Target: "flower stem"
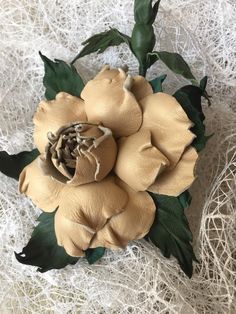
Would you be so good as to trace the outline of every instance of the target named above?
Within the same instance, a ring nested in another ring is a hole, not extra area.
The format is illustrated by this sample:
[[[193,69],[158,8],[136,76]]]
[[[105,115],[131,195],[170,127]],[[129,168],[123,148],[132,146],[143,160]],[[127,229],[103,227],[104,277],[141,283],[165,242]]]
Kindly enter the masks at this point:
[[[146,77],[147,69],[146,67],[140,64],[139,69],[139,75],[140,75],[144,77]]]

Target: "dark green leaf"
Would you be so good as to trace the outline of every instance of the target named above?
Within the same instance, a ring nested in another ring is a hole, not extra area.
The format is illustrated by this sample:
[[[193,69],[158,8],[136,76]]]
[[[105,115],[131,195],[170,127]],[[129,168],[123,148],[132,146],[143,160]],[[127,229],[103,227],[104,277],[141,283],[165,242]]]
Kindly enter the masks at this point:
[[[153,24],[155,20],[159,8],[160,0],[159,0],[155,3],[153,7],[152,8],[152,4],[153,0],[135,0],[134,7],[134,14],[135,22],[139,24]]]
[[[153,91],[154,93],[163,92],[162,84],[166,78],[168,76],[166,75],[162,75],[158,77],[149,82],[151,85],[153,89]]]
[[[203,92],[200,88],[196,86],[188,85],[189,86],[185,86],[180,89],[173,95],[180,104],[188,116],[190,120],[194,123],[194,125],[191,130],[197,136],[194,140],[192,145],[196,148],[197,151],[201,151],[205,146],[208,139],[209,138],[205,136],[205,127],[203,122],[205,118],[202,110],[201,99]]]
[[[161,0],[159,0],[154,4],[153,9],[153,14],[151,23],[153,24],[155,21],[159,8],[159,7]]]
[[[13,178],[17,180],[19,179],[19,176],[24,167],[31,163],[32,161],[38,157],[39,153],[40,152],[36,149],[35,149],[31,151],[25,151],[15,155],[9,155],[7,152],[3,151],[0,152],[0,171],[6,175],[7,176]]]
[[[201,98],[203,95],[203,91],[199,87],[191,85],[186,85],[179,89],[174,95],[174,97],[180,93],[180,92],[188,96],[188,98],[191,104],[198,112],[200,116],[201,121],[205,121],[205,117],[202,109],[202,105]]]
[[[120,32],[116,29],[113,28],[108,31],[103,32],[98,34],[96,34],[91,37],[81,44],[85,46],[81,51],[74,59],[72,62],[72,64],[78,59],[95,52],[99,53],[103,53],[108,47],[113,46],[118,46],[123,43],[126,43],[129,47],[130,45],[130,37]]]
[[[158,56],[155,54],[148,53],[147,56],[147,67],[150,68],[155,62],[159,60]]]
[[[164,51],[159,51],[161,52],[153,52],[149,54],[149,55],[153,57],[156,55],[158,59],[162,61],[170,70],[176,74],[182,75],[184,78],[190,80],[193,84],[198,85],[198,83],[195,78],[190,69],[190,68],[182,56],[177,53],[173,53]]]
[[[179,198],[186,198],[188,194],[182,195],[178,198],[169,196],[161,195],[150,193],[156,205],[157,209],[157,213],[153,224],[147,236],[161,251],[164,256],[168,258],[172,255],[177,259],[181,268],[190,279],[193,271],[193,267],[192,265],[193,261],[197,261],[191,244],[192,236],[187,219],[184,213],[184,209]]]
[[[199,86],[200,88],[203,92],[203,97],[208,101],[208,105],[211,106],[211,99],[210,101],[211,96],[207,93],[206,89],[208,78],[206,75],[205,78],[204,76],[200,82]]]
[[[44,63],[45,71],[45,77],[44,75],[43,83],[46,89],[45,96],[47,100],[54,100],[58,92],[66,92],[74,96],[78,96],[79,97],[84,87],[84,84],[80,76],[77,71],[73,65],[69,65],[65,62],[61,60],[57,60],[53,61],[49,59],[40,53],[40,55]]]
[[[54,227],[54,222],[55,212],[51,213],[43,213],[38,217],[39,224],[35,228],[32,235],[30,240],[28,243],[19,254],[15,253],[16,258],[20,263],[28,265],[37,266],[39,272],[44,272],[48,271],[52,269],[60,269],[70,264],[74,265],[78,261],[78,257],[72,257],[67,254],[63,247],[58,246],[57,243]]]
[[[187,191],[186,191],[182,193],[178,198],[181,205],[184,209],[186,209],[190,206],[192,199],[191,194]]]
[[[205,78],[204,76],[200,82],[200,86],[199,86],[203,92],[205,92],[207,84],[208,78],[206,75]]]
[[[105,248],[101,247],[98,247],[94,249],[87,249],[85,252],[85,256],[87,260],[90,263],[88,264],[93,264],[103,256],[105,252]]]

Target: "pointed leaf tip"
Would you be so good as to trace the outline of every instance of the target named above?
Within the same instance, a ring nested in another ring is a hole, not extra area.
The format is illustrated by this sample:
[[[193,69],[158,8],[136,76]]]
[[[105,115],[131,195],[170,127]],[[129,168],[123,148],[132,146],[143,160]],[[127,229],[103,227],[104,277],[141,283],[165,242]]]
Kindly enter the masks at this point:
[[[181,88],[173,95],[182,107],[191,121],[195,124],[191,129],[191,130],[196,136],[192,144],[198,152],[204,149],[206,145],[208,138],[205,134],[205,128],[204,121],[205,117],[202,108],[201,97],[203,96],[203,92],[201,88],[196,86],[188,85]]]
[[[153,9],[152,25],[154,23],[157,16],[157,12],[158,13],[161,0],[159,0],[154,4]]]
[[[152,7],[153,1],[154,0],[135,0],[134,5],[134,18],[136,23],[141,24],[147,24],[152,25],[154,22],[156,18],[158,11],[160,3],[160,0],[158,0]]]
[[[207,84],[208,78],[209,77],[205,76],[201,79],[200,83],[200,87],[203,92],[205,92],[205,91]]]
[[[149,82],[151,85],[154,93],[163,92],[163,90],[162,85],[165,80],[167,76],[165,73],[164,75],[162,75],[156,78]]]
[[[164,257],[168,258],[172,255],[177,259],[181,268],[188,277],[191,278],[193,271],[193,263],[196,259],[191,243],[192,239],[192,236],[187,219],[184,213],[184,207],[189,206],[190,202],[190,197],[188,192],[185,192],[178,197],[174,197],[149,193],[151,196],[158,209],[154,222],[147,236],[161,251]]]
[[[91,265],[95,263],[97,261],[103,256],[105,252],[105,248],[101,247],[96,247],[98,248],[91,249],[87,249],[85,252],[85,256],[89,264]]]
[[[77,262],[79,258],[69,256],[66,252],[63,247],[58,246],[54,228],[54,222],[55,212],[51,213],[42,213],[39,218],[39,224],[35,228],[29,241],[27,245],[23,248],[22,252],[18,253],[15,252],[15,256],[18,261],[23,264],[30,265],[38,267],[37,271],[42,273],[48,271],[52,269],[60,269],[70,264],[73,265]]]
[[[98,54],[102,53],[109,47],[114,46],[118,46],[123,43],[126,43],[130,48],[130,37],[120,32],[116,29],[115,28],[111,28],[110,30],[99,33],[92,36],[86,40],[81,44],[85,46],[82,50],[81,50],[79,54],[75,57],[71,63],[72,64],[74,64],[76,60],[92,53],[96,53],[97,52]]]
[[[37,149],[35,149],[31,151],[25,151],[18,154],[13,155],[9,155],[8,153],[4,151],[0,151],[0,172],[1,172],[7,176],[16,179],[14,180],[18,180],[21,172],[24,168],[25,167],[38,157],[40,153]]]
[[[190,68],[186,61],[184,59],[180,54],[171,52],[164,51],[161,51],[157,52],[153,52],[152,55],[156,55],[160,61],[162,61],[170,70],[176,74],[182,75],[184,78],[196,83],[197,82],[196,79],[192,73]]]
[[[54,62],[45,56],[39,51],[40,56],[44,63],[45,73],[43,80],[43,83],[46,89],[45,96],[47,100],[53,100],[59,92],[66,92],[74,96],[80,97],[81,91],[83,90],[84,86],[82,79],[74,66],[70,65],[63,61],[56,59]]]

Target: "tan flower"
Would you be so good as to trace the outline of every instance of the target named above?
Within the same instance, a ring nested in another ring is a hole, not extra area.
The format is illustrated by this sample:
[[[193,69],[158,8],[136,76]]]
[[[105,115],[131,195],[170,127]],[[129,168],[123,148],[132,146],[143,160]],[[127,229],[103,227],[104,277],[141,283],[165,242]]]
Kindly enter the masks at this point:
[[[173,196],[177,196],[187,189],[194,180],[194,168],[198,156],[191,144],[195,136],[190,130],[192,124],[178,102],[173,97],[163,93],[153,94],[150,84],[141,76],[131,77],[122,70],[112,69],[106,66],[94,79],[87,83],[79,99],[64,92],[58,94],[55,100],[41,102],[34,118],[35,128],[34,139],[41,155],[23,170],[20,176],[20,191],[30,197],[35,204],[46,212],[51,212],[58,208],[55,217],[55,228],[58,244],[64,247],[68,254],[74,256],[82,256],[86,249],[102,246],[113,249],[125,247],[129,241],[142,238],[147,234],[153,222],[156,209],[154,202],[147,191]]]

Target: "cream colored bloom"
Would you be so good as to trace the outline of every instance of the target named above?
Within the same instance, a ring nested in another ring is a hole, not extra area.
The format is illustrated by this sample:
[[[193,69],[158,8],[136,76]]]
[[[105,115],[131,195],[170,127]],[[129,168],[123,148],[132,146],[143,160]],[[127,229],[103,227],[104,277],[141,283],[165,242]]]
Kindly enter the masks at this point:
[[[112,69],[106,65],[101,72],[85,86],[80,98],[62,92],[57,95],[55,100],[41,102],[34,118],[35,128],[34,139],[41,155],[23,170],[20,176],[20,191],[31,198],[36,205],[46,212],[52,212],[58,207],[55,217],[55,228],[58,244],[64,247],[68,254],[74,256],[82,256],[86,249],[102,246],[113,249],[125,247],[129,241],[142,238],[147,234],[153,222],[156,209],[154,202],[147,191],[173,196],[177,196],[187,189],[194,180],[194,168],[198,156],[191,144],[195,136],[190,130],[192,123],[176,99],[164,93],[153,94],[150,84],[141,76],[131,77],[122,70]]]

